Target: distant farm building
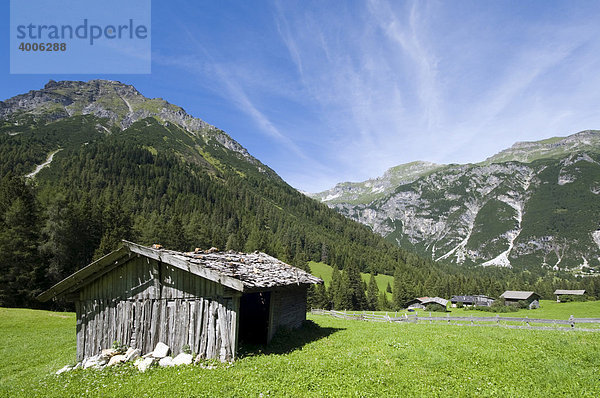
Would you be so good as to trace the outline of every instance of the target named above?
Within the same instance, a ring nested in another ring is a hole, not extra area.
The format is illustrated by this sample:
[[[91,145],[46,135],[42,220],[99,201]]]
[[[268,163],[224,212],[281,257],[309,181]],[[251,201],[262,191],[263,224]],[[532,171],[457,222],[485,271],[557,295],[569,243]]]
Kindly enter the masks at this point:
[[[458,303],[460,303],[465,306],[490,306],[494,301],[494,299],[484,295],[467,295],[463,296],[453,296],[450,301],[452,307],[456,307]]]
[[[422,297],[420,298],[416,298],[412,300],[407,303],[407,309],[426,309],[428,305],[439,306],[439,309],[447,309],[448,300],[442,298],[436,297],[431,298],[429,297]]]
[[[539,308],[540,295],[534,292],[530,291],[506,291],[499,297],[504,298],[506,305],[516,305],[522,302],[526,302],[528,309]]]
[[[554,293],[555,296],[556,294],[556,300],[558,303],[561,302],[561,296],[563,296],[563,301],[567,301],[572,298],[579,298],[585,296],[586,291],[584,290],[565,290],[557,289]],[[565,295],[567,299],[568,300],[565,300]]]
[[[321,279],[263,253],[246,254],[233,252],[201,251],[186,253],[147,247],[124,241],[123,247],[94,262],[58,283],[38,297],[42,302],[61,296],[76,303],[77,361],[99,353],[102,349],[111,347],[114,341],[139,349],[144,353],[151,352],[158,342],[166,343],[175,352],[179,352],[186,346],[203,358],[229,360],[235,357],[239,341],[266,344],[280,327],[297,328],[305,321],[307,288],[311,284],[323,283]]]

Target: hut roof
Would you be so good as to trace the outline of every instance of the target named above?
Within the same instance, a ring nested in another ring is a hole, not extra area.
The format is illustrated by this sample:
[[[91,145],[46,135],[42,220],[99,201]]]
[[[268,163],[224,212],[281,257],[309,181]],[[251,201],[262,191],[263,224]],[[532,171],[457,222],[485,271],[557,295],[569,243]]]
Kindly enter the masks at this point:
[[[412,303],[420,303],[425,305],[435,303],[443,306],[447,306],[448,300],[438,297],[421,297],[410,301],[409,304]]]
[[[583,295],[585,294],[585,290],[565,290],[557,289],[554,293],[554,295]]]
[[[224,285],[238,291],[256,290],[293,285],[322,283],[322,280],[296,267],[292,266],[262,252],[246,253],[213,251],[183,252],[147,247],[123,240],[123,246],[71,275],[38,296],[38,300],[45,301],[63,294],[75,291],[120,265],[134,255],[142,255],[184,270],[207,279]]]
[[[478,301],[490,300],[494,300],[492,298],[484,295],[456,295],[451,297],[451,302],[455,303],[458,302],[469,302],[474,303]]]
[[[500,297],[507,299],[520,300],[525,300],[529,299],[532,295],[540,296],[538,294],[532,291],[505,291]]]

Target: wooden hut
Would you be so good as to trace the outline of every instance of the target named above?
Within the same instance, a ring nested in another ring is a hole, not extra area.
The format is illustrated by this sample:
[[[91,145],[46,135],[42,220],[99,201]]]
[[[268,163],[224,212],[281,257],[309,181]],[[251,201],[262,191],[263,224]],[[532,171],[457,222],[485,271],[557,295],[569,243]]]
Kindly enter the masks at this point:
[[[526,303],[529,309],[539,308],[540,295],[532,291],[506,291],[499,297],[504,298],[506,305],[516,305],[521,302]]]
[[[239,342],[267,343],[280,327],[295,328],[300,326],[306,317],[306,295],[309,284],[323,283],[321,279],[263,253],[256,252],[249,254],[211,250],[186,253],[147,247],[124,241],[122,247],[85,267],[57,284],[37,297],[43,302],[59,296],[74,301],[76,310],[77,356],[78,361],[96,354],[112,345],[114,340],[149,353],[159,341],[167,344],[176,353],[186,346],[204,358],[226,360],[234,359]]]
[[[579,298],[583,299],[585,295],[586,291],[584,290],[570,290],[559,289],[555,290],[554,295],[556,295],[556,299],[557,303],[561,303],[561,296],[563,296],[563,301],[570,301],[574,299],[572,298]]]
[[[451,298],[452,307],[457,307],[458,303],[460,303],[464,306],[484,306],[489,307],[494,301],[494,299],[484,295],[456,295]]]
[[[428,305],[439,306],[439,310],[440,309],[446,310],[448,302],[448,300],[442,298],[436,297],[419,297],[421,298],[416,298],[412,300],[407,303],[407,309],[426,309]]]

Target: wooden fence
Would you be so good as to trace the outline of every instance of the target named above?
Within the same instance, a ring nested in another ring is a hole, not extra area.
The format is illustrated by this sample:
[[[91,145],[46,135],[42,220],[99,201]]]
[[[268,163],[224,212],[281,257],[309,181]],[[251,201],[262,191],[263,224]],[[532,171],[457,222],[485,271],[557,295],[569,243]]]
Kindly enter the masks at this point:
[[[445,316],[432,316],[431,312],[426,316],[419,316],[418,313],[397,315],[399,313],[391,314],[387,313],[383,314],[370,313],[366,312],[347,312],[317,309],[311,309],[311,313],[344,319],[370,321],[375,322],[418,323],[418,322],[430,324],[437,323],[441,323],[449,325],[468,326],[489,326],[517,329],[554,330],[566,330],[589,331],[600,332],[600,327],[596,328],[590,327],[580,327],[575,325],[584,324],[600,324],[600,318],[574,318],[572,315],[568,320],[560,319],[541,319],[525,317],[502,317],[498,315],[489,317],[483,316],[471,316],[453,317],[448,314]],[[545,325],[547,326],[539,326],[539,324]]]

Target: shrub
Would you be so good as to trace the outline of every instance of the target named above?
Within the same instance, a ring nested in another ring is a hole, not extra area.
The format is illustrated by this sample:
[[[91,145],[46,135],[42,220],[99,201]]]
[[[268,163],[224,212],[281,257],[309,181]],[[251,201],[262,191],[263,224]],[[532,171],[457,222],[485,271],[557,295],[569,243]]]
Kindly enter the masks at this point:
[[[446,306],[445,308],[444,306],[437,304],[435,304],[431,303],[433,304],[429,304],[425,307],[425,311],[436,312],[447,312]]]

